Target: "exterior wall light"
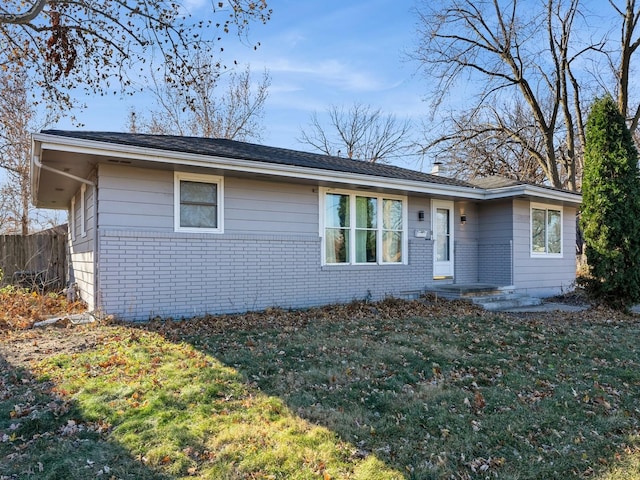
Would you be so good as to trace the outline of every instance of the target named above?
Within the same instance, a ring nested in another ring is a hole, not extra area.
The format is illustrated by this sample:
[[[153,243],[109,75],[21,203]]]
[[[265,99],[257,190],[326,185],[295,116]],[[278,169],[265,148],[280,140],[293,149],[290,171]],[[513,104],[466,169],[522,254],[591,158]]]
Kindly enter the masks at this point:
[[[466,224],[467,218],[466,214],[461,214],[460,220],[462,225]]]
[[[419,210],[421,211],[418,211],[418,221],[424,221],[425,219],[425,212],[423,210]]]

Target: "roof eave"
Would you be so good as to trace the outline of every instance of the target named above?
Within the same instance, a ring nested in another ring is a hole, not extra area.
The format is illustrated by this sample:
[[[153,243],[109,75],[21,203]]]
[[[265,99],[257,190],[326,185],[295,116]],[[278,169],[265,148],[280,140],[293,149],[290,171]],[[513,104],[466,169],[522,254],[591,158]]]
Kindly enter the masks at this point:
[[[518,197],[520,196],[532,198],[541,198],[547,200],[562,202],[564,204],[571,204],[580,205],[582,201],[582,197],[580,193],[546,188],[538,186],[525,184],[491,189],[486,189],[485,199],[489,200]]]
[[[422,193],[481,200],[485,192],[480,188],[459,186],[354,173],[256,161],[157,149],[51,135],[34,133],[34,138],[41,143],[41,150],[54,150],[91,155],[105,155],[133,160],[193,167],[218,168],[225,170],[303,179],[331,183],[340,183],[368,187],[410,191],[414,193]],[[215,158],[215,164],[210,160]]]
[[[135,146],[39,133],[35,133],[32,140],[38,145],[38,154],[45,150],[53,150],[130,159],[157,163],[206,168],[219,168],[225,170],[318,181],[330,183],[337,183],[385,189],[400,190],[420,194],[438,195],[471,200],[489,200],[525,196],[578,205],[582,202],[580,194],[566,191],[548,189],[531,185],[519,185],[501,188],[486,189],[395,178],[305,167],[209,155],[197,154]],[[215,163],[210,162],[215,158]]]

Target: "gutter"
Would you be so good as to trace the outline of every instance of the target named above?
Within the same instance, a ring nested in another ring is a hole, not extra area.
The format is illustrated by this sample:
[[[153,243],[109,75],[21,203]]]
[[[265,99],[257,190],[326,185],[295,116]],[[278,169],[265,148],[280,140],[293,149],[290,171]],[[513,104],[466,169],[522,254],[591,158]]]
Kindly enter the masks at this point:
[[[95,186],[95,182],[77,176],[64,171],[58,170],[47,165],[42,164],[39,159],[39,155],[33,155],[32,158],[33,163],[36,167],[67,177],[90,186]]]
[[[62,171],[41,163],[40,159],[40,155],[42,151],[42,142],[35,139],[35,135],[32,135],[32,139],[31,172],[31,192],[32,202],[35,206],[37,195],[37,185],[39,184],[40,170],[45,170],[74,180],[87,185],[95,187],[95,183],[91,181],[75,175]],[[38,148],[36,149],[36,144]]]
[[[486,189],[484,199],[487,200],[507,198],[519,195],[538,197],[546,199],[552,199],[564,202],[579,204],[581,203],[581,195],[580,193],[561,190],[557,190],[528,184],[519,185],[492,189]]]

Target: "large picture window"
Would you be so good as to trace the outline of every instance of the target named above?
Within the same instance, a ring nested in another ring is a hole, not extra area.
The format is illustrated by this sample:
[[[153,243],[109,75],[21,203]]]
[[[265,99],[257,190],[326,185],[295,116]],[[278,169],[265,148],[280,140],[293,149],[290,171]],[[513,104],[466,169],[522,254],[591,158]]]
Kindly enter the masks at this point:
[[[324,190],[322,196],[324,228],[322,233],[324,241],[324,253],[323,258],[325,264],[405,264],[406,237],[405,214],[406,200],[399,197],[369,196],[348,192]]]
[[[175,173],[174,179],[175,217],[175,231],[222,233],[223,229],[222,222],[222,197],[223,182],[221,177],[197,174]]]
[[[531,254],[534,256],[562,256],[562,209],[549,207],[534,204],[531,208]]]

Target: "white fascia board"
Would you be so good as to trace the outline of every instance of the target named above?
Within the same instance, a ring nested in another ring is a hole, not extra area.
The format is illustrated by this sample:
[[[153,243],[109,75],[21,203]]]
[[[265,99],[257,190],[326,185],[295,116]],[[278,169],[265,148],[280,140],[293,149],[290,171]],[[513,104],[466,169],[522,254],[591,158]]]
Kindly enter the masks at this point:
[[[519,196],[533,197],[540,198],[578,205],[582,203],[582,197],[580,193],[566,191],[549,189],[533,185],[518,185],[516,186],[485,190],[485,200],[508,198]]]

